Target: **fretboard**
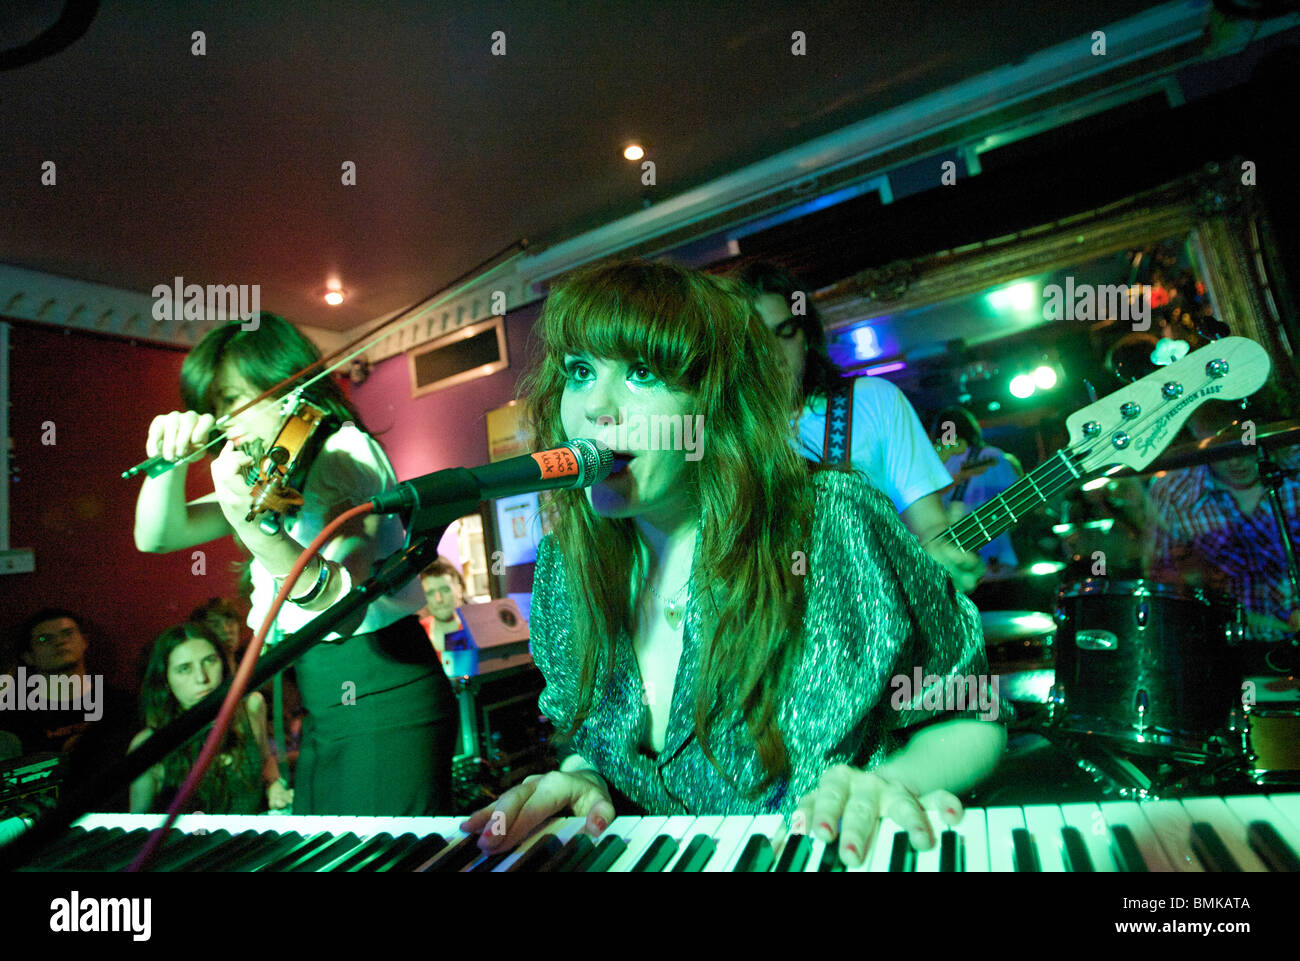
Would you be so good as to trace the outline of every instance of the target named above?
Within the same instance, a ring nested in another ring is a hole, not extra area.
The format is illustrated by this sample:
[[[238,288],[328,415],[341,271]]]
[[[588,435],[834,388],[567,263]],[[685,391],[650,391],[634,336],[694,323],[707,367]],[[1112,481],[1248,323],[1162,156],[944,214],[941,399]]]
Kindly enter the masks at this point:
[[[951,526],[939,536],[948,538],[962,551],[975,552],[1015,526],[1025,516],[1053,497],[1072,486],[1083,475],[1065,450],[1059,450],[1052,458],[1018,480],[1003,492]]]

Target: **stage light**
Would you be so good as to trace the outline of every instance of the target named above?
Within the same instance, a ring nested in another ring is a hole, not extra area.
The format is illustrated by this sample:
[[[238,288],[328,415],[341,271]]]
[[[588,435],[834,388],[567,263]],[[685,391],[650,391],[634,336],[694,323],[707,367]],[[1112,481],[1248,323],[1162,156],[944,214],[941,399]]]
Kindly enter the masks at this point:
[[[1054,368],[1044,365],[1035,369],[1032,376],[1034,384],[1040,389],[1046,390],[1054,387],[1057,382],[1057,374]]]
[[[640,145],[632,144],[625,148],[623,155],[628,161],[636,161],[644,158],[644,150]]]
[[[325,302],[332,306],[337,306],[344,302],[345,298],[345,293],[341,290],[333,289],[326,292],[324,296]]]
[[[1005,311],[1028,312],[1033,310],[1038,300],[1038,287],[1033,281],[1023,281],[988,292],[985,296],[988,305],[996,311]]]
[[[1034,378],[1030,375],[1024,373],[1012,378],[1009,388],[1011,394],[1015,397],[1023,399],[1032,395],[1036,388]]]
[[[1060,562],[1037,562],[1030,566],[1030,573],[1036,575],[1054,574],[1064,569],[1065,565]]]
[[[879,357],[882,352],[876,332],[873,327],[867,326],[853,328],[851,336],[856,357],[862,360],[870,360]]]
[[[1002,405],[999,401],[994,400],[994,401],[989,402],[987,410],[990,412],[996,412],[1000,410]]]

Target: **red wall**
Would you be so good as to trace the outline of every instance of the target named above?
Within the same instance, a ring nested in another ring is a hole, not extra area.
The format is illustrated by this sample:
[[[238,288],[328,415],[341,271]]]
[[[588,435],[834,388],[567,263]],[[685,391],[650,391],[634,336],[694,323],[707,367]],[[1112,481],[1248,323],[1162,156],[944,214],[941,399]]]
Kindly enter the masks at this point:
[[[18,478],[10,486],[10,547],[35,549],[35,573],[0,575],[0,623],[7,639],[28,615],[44,605],[64,607],[84,615],[90,646],[86,662],[91,673],[103,673],[109,682],[135,691],[139,656],[162,630],[182,621],[193,608],[212,595],[235,597],[236,576],[229,568],[241,556],[230,539],[203,546],[206,574],[194,575],[190,551],[161,555],[139,553],[133,543],[134,508],[141,481],[122,480],[120,472],[144,459],[144,440],[152,417],[179,407],[179,372],[183,351],[16,321],[11,325],[10,380],[12,460]],[[190,468],[190,497],[212,490],[205,463]],[[43,424],[53,422],[55,444],[42,444]]]

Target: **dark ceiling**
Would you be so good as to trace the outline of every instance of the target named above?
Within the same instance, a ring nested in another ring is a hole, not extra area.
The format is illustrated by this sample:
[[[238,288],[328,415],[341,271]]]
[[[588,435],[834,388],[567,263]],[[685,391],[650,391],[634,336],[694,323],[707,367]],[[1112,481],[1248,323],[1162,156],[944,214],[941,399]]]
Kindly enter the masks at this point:
[[[221,3],[105,2],[85,34],[54,56],[0,72],[0,212],[0,262],[145,293],[178,275],[197,283],[261,284],[262,306],[312,326],[344,331],[419,300],[511,241],[526,236],[535,249],[625,215],[767,156],[1151,7],[1150,0],[924,2],[920,0],[832,0],[804,6],[760,0],[704,2],[329,2]],[[0,50],[13,50],[58,18],[61,3],[9,1],[0,13]],[[641,141],[657,168],[657,186],[642,186],[639,166],[620,157],[629,140]],[[340,308],[325,307],[319,296],[333,274],[353,296]],[[40,184],[42,163],[57,164],[57,186]],[[356,187],[340,184],[344,161],[356,162]],[[806,34],[806,56],[791,55],[792,32]],[[491,55],[494,30],[505,33],[505,56]],[[204,32],[206,55],[192,55],[192,32]]]

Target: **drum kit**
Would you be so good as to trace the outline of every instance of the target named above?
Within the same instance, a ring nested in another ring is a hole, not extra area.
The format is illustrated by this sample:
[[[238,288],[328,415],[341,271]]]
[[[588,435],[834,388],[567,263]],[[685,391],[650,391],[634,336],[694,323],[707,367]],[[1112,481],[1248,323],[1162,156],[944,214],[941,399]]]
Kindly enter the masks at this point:
[[[991,669],[1000,674],[1000,697],[1012,705],[1018,730],[1044,736],[1102,785],[1106,793],[1138,798],[1241,779],[1259,785],[1300,785],[1300,684],[1295,669],[1296,638],[1275,646],[1267,667],[1253,662],[1247,652],[1262,645],[1247,641],[1245,612],[1233,597],[1128,576],[1136,572],[1124,567],[1106,576],[1077,577],[1083,568],[1076,563],[1055,591],[1055,613],[1027,610],[985,610],[981,615]],[[1172,450],[1145,473],[1180,468],[1252,453],[1237,440],[1214,439]],[[1300,445],[1300,420],[1262,426],[1256,434],[1266,487],[1272,466],[1275,485],[1285,473],[1267,460],[1262,448]],[[1043,597],[1041,578],[1024,578],[1029,597]],[[995,586],[979,603],[1007,596]],[[1282,517],[1280,497],[1272,496],[1272,509]]]

